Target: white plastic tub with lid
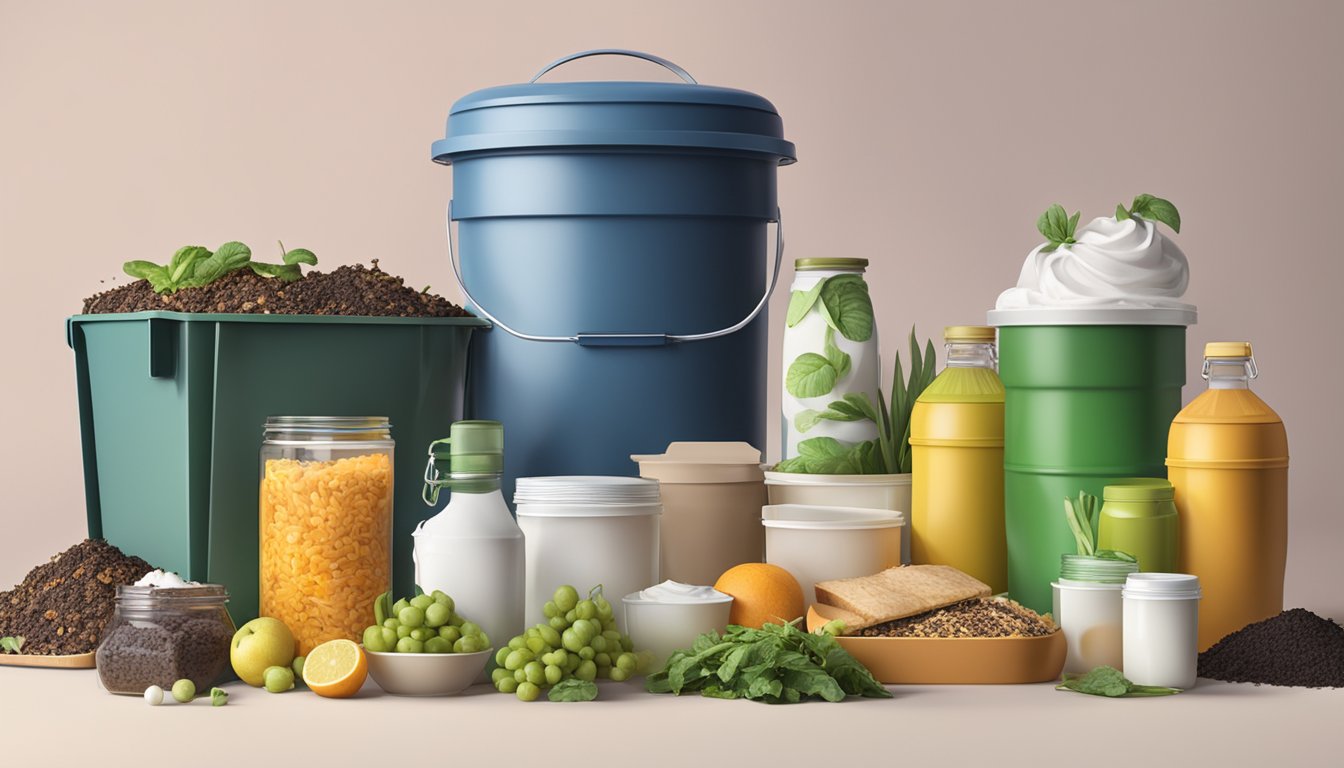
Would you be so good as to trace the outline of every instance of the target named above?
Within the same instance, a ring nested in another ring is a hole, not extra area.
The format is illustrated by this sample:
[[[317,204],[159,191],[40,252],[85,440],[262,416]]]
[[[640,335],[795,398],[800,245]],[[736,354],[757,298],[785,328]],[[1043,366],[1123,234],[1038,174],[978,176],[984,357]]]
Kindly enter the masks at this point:
[[[710,631],[723,632],[728,623],[733,597],[706,586],[696,586],[669,580],[658,585],[625,595],[622,600],[627,631],[637,651],[647,651],[653,655],[647,671],[651,673],[662,669],[673,652],[691,647],[697,637]]]
[[[899,512],[907,516],[911,508],[912,494],[912,475],[908,473],[872,475],[838,474],[807,474],[764,471],[769,505],[799,504],[831,507],[835,506]],[[910,563],[909,531],[902,529],[901,563]]]
[[[525,535],[525,604],[529,621],[539,620],[542,606],[560,585],[573,585],[584,597],[591,588],[601,585],[606,598],[613,603],[622,596],[659,581],[659,547],[661,508],[658,482],[635,478],[592,476],[519,478],[514,498],[518,523]],[[624,614],[616,613],[618,623],[624,631]]]
[[[1202,594],[1198,577],[1190,574],[1162,573],[1133,573],[1127,577],[1123,590],[1124,673],[1135,684],[1189,689],[1195,686],[1197,675],[1198,647],[1198,607]]]
[[[641,477],[660,481],[663,510],[660,538],[661,568],[663,578],[687,584],[712,584],[729,568],[742,563],[761,561],[764,548],[764,534],[759,523],[761,507],[767,503],[759,450],[744,442],[673,442],[662,455],[635,455],[630,458],[639,463]]]
[[[814,584],[821,581],[870,575],[901,564],[901,536],[906,517],[900,512],[829,506],[784,504],[763,507],[761,522],[766,532],[766,562],[787,569],[802,585],[806,602],[810,605],[816,602]]]

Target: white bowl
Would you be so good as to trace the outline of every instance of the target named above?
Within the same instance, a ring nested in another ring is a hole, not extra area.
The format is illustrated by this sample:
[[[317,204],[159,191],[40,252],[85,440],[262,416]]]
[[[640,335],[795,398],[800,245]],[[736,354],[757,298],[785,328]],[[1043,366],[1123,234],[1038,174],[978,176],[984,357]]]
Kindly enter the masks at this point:
[[[375,652],[365,649],[369,673],[380,687],[389,694],[409,696],[442,696],[458,694],[478,680],[493,654],[493,649],[472,653],[413,653]]]
[[[733,598],[729,596],[713,602],[680,603],[639,600],[640,591],[627,594],[623,599],[626,626],[635,650],[653,654],[646,671],[650,673],[661,671],[672,653],[679,649],[688,649],[699,635],[712,631],[723,632],[728,622]]]

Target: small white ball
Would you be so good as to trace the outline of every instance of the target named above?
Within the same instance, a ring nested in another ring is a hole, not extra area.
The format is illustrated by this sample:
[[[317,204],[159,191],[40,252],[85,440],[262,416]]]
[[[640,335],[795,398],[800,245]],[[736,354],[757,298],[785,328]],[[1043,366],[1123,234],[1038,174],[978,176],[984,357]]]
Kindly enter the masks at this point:
[[[163,703],[165,693],[161,687],[156,685],[151,685],[144,691],[144,698],[147,704],[151,706],[157,706]]]

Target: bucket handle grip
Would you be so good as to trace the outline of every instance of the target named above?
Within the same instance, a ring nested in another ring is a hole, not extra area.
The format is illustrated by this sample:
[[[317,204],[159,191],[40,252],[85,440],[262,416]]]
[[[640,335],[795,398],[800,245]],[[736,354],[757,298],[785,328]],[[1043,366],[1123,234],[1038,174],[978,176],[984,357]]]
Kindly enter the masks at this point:
[[[547,336],[522,333],[500,320],[472,296],[462,275],[456,255],[453,234],[453,200],[447,205],[446,228],[450,262],[454,275],[466,301],[476,308],[477,313],[496,327],[519,339],[540,342],[567,342],[589,347],[639,347],[662,346],[672,343],[704,341],[731,335],[746,327],[757,318],[767,305],[778,283],[784,252],[784,245],[781,210],[776,208],[776,238],[774,263],[769,282],[763,295],[748,315],[733,325],[713,331],[695,334],[639,333],[580,333],[570,336]]]
[[[698,84],[696,80],[683,68],[672,62],[656,55],[643,52],[625,49],[594,49],[568,55],[558,59],[547,65],[531,78],[529,83],[533,83],[552,70],[571,61],[592,56],[603,55],[614,55],[627,56],[642,59],[659,65],[674,73],[685,82],[689,84]]]

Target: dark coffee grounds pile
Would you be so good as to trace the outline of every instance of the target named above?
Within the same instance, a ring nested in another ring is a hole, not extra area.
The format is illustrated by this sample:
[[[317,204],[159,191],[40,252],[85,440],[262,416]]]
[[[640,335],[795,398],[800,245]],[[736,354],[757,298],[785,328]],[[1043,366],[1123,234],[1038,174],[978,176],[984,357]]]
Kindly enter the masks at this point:
[[[922,614],[885,623],[864,629],[857,634],[866,637],[971,638],[1040,637],[1053,633],[1057,629],[1050,618],[1042,616],[1012,600],[993,598],[977,598]]]
[[[1210,679],[1281,686],[1312,687],[1344,687],[1344,626],[1298,607],[1248,626],[1227,636],[1198,656],[1198,676]]]
[[[157,310],[164,311],[211,313],[417,317],[456,317],[471,316],[466,311],[438,295],[418,291],[406,286],[403,279],[381,271],[375,258],[370,268],[360,265],[340,267],[329,273],[310,271],[301,279],[290,283],[257,275],[249,268],[240,269],[206,286],[181,289],[173,293],[161,295],[154,292],[147,281],[141,280],[100,293],[85,300],[83,310],[85,314],[119,313]]]
[[[114,611],[114,601],[117,585],[134,583],[153,568],[143,559],[124,555],[119,549],[101,540],[85,540],[30,571],[25,579],[11,591],[0,593],[0,636],[21,636],[25,638],[21,653],[39,655],[81,654],[95,650]]]

